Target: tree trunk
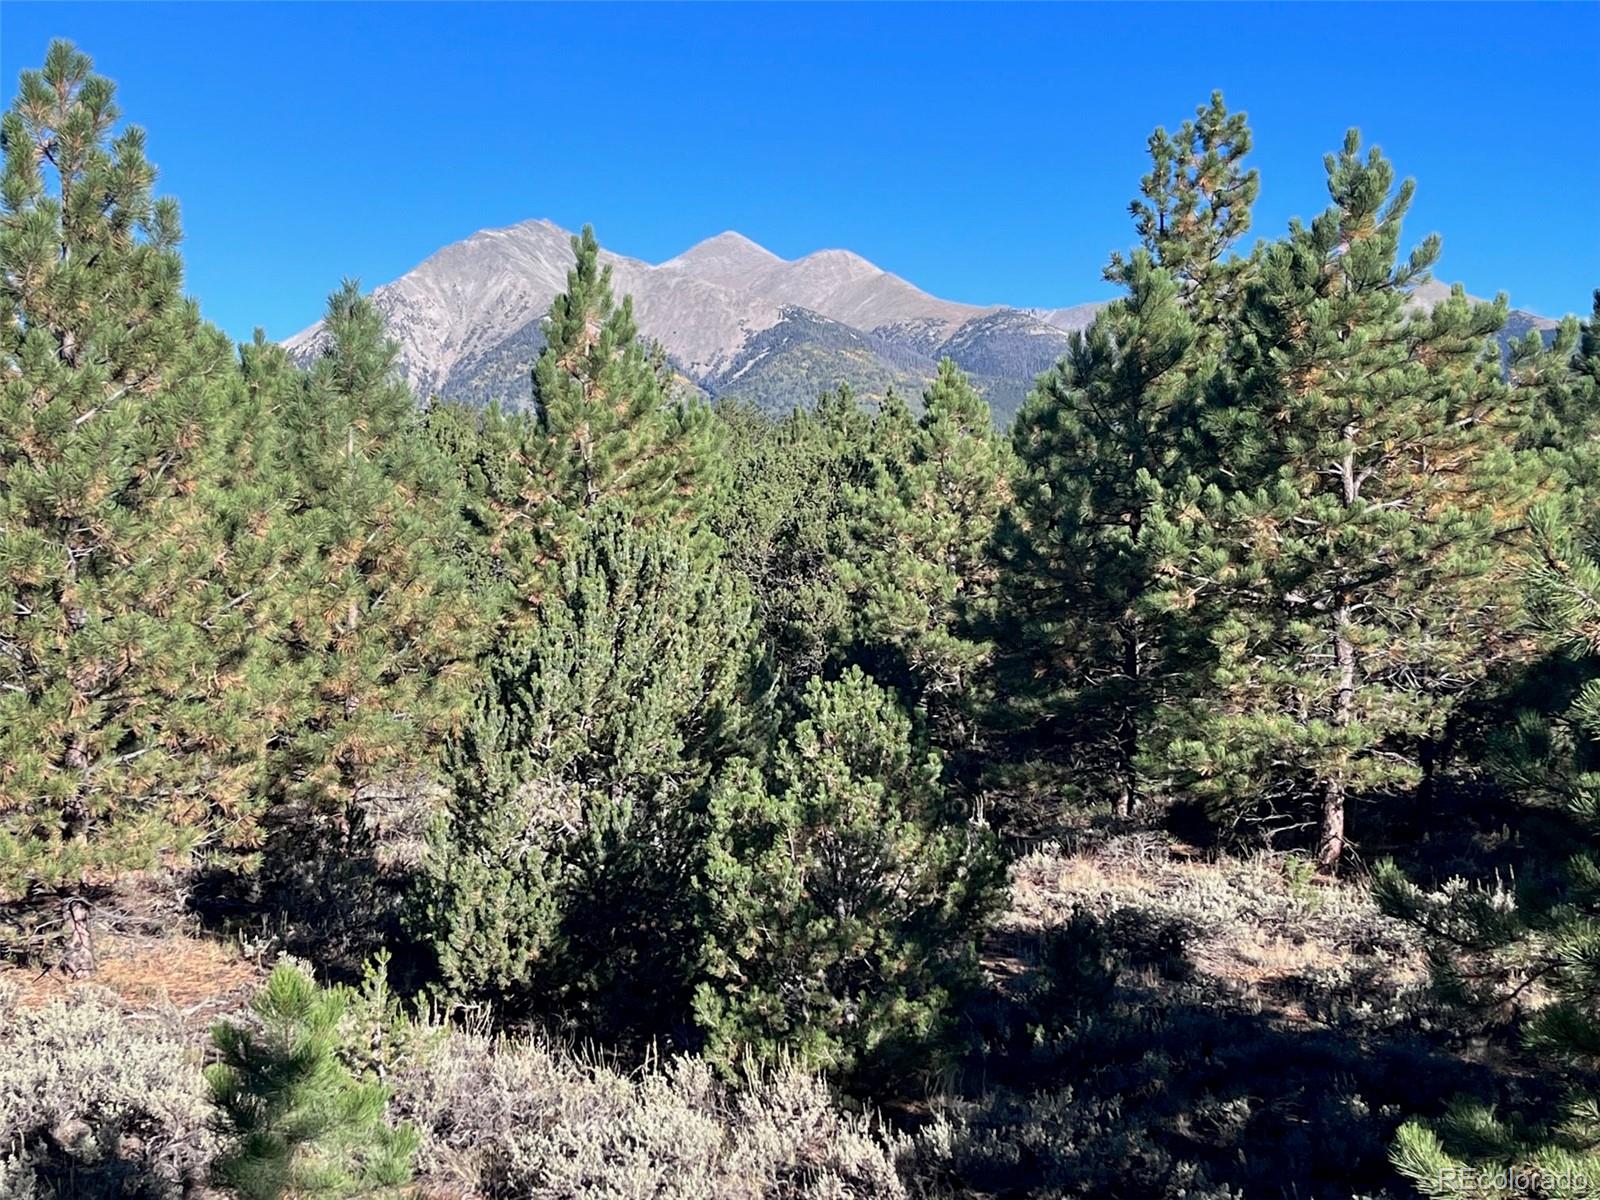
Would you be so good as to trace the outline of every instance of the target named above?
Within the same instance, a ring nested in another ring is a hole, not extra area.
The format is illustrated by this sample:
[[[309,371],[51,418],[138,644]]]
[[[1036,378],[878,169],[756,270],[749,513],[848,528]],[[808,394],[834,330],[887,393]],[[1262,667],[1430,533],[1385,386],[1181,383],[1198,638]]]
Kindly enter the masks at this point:
[[[1138,789],[1135,763],[1138,752],[1138,720],[1136,706],[1139,694],[1140,648],[1136,629],[1128,628],[1122,631],[1123,651],[1123,672],[1127,682],[1127,691],[1119,718],[1118,741],[1118,788],[1116,800],[1116,816],[1120,819],[1130,819],[1138,803]]]
[[[63,902],[63,917],[67,927],[67,943],[60,966],[71,976],[92,974],[97,967],[92,935],[89,924],[92,908],[86,901],[78,897],[70,897]]]
[[[1346,794],[1343,777],[1339,775],[1329,779],[1325,785],[1321,815],[1320,833],[1317,857],[1318,869],[1325,874],[1331,874],[1335,872],[1344,849],[1345,837]]]
[[[1419,748],[1419,764],[1421,775],[1413,796],[1413,803],[1402,828],[1407,835],[1418,836],[1431,825],[1431,818],[1437,803],[1439,778],[1446,755],[1441,739],[1426,739]]]
[[[1322,874],[1333,875],[1344,852],[1347,792],[1348,747],[1339,746],[1325,778],[1317,856],[1318,869]],[[1356,676],[1355,649],[1349,637],[1353,599],[1347,585],[1341,585],[1337,593],[1337,604],[1333,612],[1333,637],[1337,670],[1337,684],[1331,717],[1335,730],[1342,733],[1352,720]],[[1361,481],[1356,472],[1354,447],[1359,426],[1350,418],[1341,431],[1345,449],[1340,466],[1343,506],[1352,507],[1359,501]]]
[[[1345,847],[1346,787],[1347,749],[1340,747],[1328,773],[1324,786],[1317,858],[1319,870],[1331,875],[1336,869]],[[1334,640],[1338,679],[1331,721],[1335,729],[1342,731],[1351,722],[1355,684],[1355,648],[1348,635],[1350,612],[1349,596],[1344,596],[1334,614]]]

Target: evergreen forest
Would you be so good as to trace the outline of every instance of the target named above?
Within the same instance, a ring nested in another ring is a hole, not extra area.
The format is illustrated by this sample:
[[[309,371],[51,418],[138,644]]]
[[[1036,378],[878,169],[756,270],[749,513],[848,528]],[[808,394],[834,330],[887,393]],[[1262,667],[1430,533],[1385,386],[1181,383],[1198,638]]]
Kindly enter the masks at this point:
[[[839,386],[788,415],[696,397],[648,341],[585,228],[529,378],[482,407],[411,394],[377,308],[354,280],[332,290],[316,354],[299,361],[263,334],[235,345],[186,297],[179,206],[157,186],[157,151],[82,51],[57,41],[4,112],[0,222],[0,1196],[64,1197],[1175,1198],[1600,1197],[1600,306],[1502,348],[1507,299],[1419,301],[1442,244],[1406,225],[1415,183],[1355,129],[1325,157],[1326,208],[1281,230],[1255,230],[1251,127],[1216,94],[1151,135],[1124,245],[1107,248],[1108,304],[1001,428],[978,386],[947,359],[925,392],[864,400]]]

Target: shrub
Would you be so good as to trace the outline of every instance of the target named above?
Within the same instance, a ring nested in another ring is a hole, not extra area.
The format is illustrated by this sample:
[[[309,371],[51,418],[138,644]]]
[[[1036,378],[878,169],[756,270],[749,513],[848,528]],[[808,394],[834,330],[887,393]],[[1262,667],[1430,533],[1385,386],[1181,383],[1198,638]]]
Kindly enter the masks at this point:
[[[792,1052],[808,1065],[849,1073],[871,1065],[877,1086],[939,1046],[950,1029],[952,998],[972,978],[978,933],[996,897],[1001,873],[986,828],[964,821],[940,784],[941,760],[917,735],[893,696],[854,667],[834,684],[813,679],[804,696],[802,719],[778,750],[770,781],[748,764],[730,772],[712,801],[712,832],[706,872],[712,916],[706,947],[709,978],[697,991],[696,1008],[713,1059],[726,1067],[747,1053]]]
[[[423,1131],[422,1162],[429,1175],[485,1197],[538,1200],[890,1200],[907,1195],[897,1175],[896,1158],[909,1150],[904,1139],[875,1132],[866,1120],[839,1112],[822,1082],[789,1066],[748,1077],[737,1091],[726,1086],[697,1058],[681,1058],[631,1077],[540,1044],[458,1033],[441,1045],[438,1056],[395,1075],[395,1107]]]
[[[381,1085],[357,1082],[338,1058],[340,1027],[348,1001],[343,989],[320,989],[307,974],[288,964],[277,967],[251,1005],[252,1020],[243,1023],[223,1022],[214,1027],[213,1038],[221,1060],[206,1070],[218,1129],[228,1144],[213,1166],[216,1177],[246,1200],[276,1200],[280,1197],[374,1195],[407,1182],[417,1142],[416,1133],[407,1127],[393,1128],[385,1122],[386,1091]]]
[[[117,1010],[108,992],[82,991],[34,1011],[18,1006],[14,992],[0,992],[0,1186],[0,1195],[12,1200],[88,1200],[98,1197],[172,1199],[186,1193],[202,1179],[211,1145],[198,1056],[176,1027],[156,1018],[134,1023]]]
[[[487,1036],[404,1015],[374,969],[363,989],[315,989],[302,973],[281,968],[294,981],[292,1011],[319,1010],[294,1020],[303,1054],[251,1054],[295,1095],[304,1095],[306,1074],[337,1080],[346,1097],[357,1091],[366,1105],[387,1090],[389,1112],[416,1130],[417,1160],[427,1184],[496,1200],[894,1200],[907,1196],[897,1173],[910,1142],[838,1108],[824,1083],[788,1064],[746,1076],[736,1088],[720,1081],[702,1060],[684,1057],[629,1075],[547,1044]],[[198,1045],[174,1023],[122,1012],[101,992],[87,992],[33,1012],[0,998],[0,1195],[11,1200],[177,1200],[201,1190],[218,1151],[218,1181],[236,1168],[242,1143],[236,1137],[220,1143],[211,1127]],[[273,1119],[275,1129],[305,1133],[349,1100],[324,1106],[297,1104]],[[380,1151],[400,1139],[377,1123],[333,1135],[346,1150]],[[326,1139],[321,1147],[298,1146],[300,1167],[331,1164]],[[299,1197],[328,1179],[303,1168],[294,1183]],[[385,1090],[349,1078],[367,1070],[382,1072]],[[369,1194],[384,1194],[383,1182],[368,1170]],[[262,1183],[283,1180],[257,1160]],[[263,1038],[259,1012],[249,1020]],[[268,1072],[251,1067],[259,1084]]]
[[[1023,1094],[1004,1090],[941,1115],[917,1136],[906,1174],[912,1186],[925,1195],[1023,1195],[1059,1200],[1069,1197],[1094,1197],[1098,1200],[1150,1200],[1156,1196],[1187,1200],[1242,1200],[1244,1193],[1216,1181],[1202,1164],[1178,1157],[1164,1142],[1162,1131],[1146,1120],[1138,1109],[1115,1098],[1079,1095],[1069,1088]]]
[[[452,995],[559,1010],[590,1034],[660,1033],[688,1008],[687,974],[696,944],[690,885],[705,787],[720,762],[744,743],[746,728],[761,710],[762,694],[752,677],[750,600],[746,589],[681,531],[636,529],[620,517],[595,519],[533,630],[508,638],[490,665],[488,689],[451,756],[452,792],[436,832],[414,926],[436,955],[443,987]]]

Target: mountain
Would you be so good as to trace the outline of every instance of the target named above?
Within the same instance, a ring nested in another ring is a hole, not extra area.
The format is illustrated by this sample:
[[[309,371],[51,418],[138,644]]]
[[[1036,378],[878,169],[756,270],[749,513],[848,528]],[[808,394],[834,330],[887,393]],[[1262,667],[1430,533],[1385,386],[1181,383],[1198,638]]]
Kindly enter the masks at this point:
[[[949,356],[975,377],[1002,416],[1014,411],[1035,376],[1050,366],[1066,346],[1067,331],[1088,324],[1099,304],[1045,311],[965,304],[937,298],[851,252],[829,249],[788,261],[735,232],[724,232],[658,265],[602,251],[602,262],[612,268],[616,293],[632,295],[642,334],[660,342],[683,377],[709,396],[738,398],[778,412],[809,401],[821,390],[845,383],[869,400],[894,387],[914,400],[942,357]],[[552,298],[564,287],[572,235],[547,220],[479,232],[438,251],[405,275],[374,290],[373,298],[402,349],[402,370],[418,395],[438,395],[475,403],[519,404],[528,394],[528,373],[543,344],[541,324]],[[320,323],[287,340],[291,353],[304,361],[320,345]]]
[[[1531,331],[1537,331],[1547,346],[1553,341],[1559,324],[1557,320],[1520,309],[1510,309],[1505,324],[1497,336],[1503,354],[1508,354],[1511,345],[1522,340]],[[1449,297],[1452,291],[1451,285],[1435,280],[1429,280],[1413,288],[1410,300],[1412,306],[1429,308]],[[1478,301],[1477,297],[1468,296],[1469,300]]]
[[[1087,328],[1100,308],[1104,307],[1104,303],[1087,303],[1051,310],[1026,310],[1051,326],[1069,332],[1081,330]]]
[[[393,336],[401,343],[403,372],[418,393],[450,395],[479,386],[474,371],[507,358],[497,353],[509,339],[530,342],[555,295],[563,289],[572,259],[569,233],[548,221],[530,221],[506,228],[481,231],[432,255],[401,278],[376,289],[373,296]],[[612,268],[617,293],[633,295],[642,330],[663,343],[691,378],[708,372],[753,329],[776,322],[778,306],[756,302],[683,266],[680,260],[659,267],[603,251],[601,260]],[[314,349],[320,336],[320,323],[285,342],[291,352],[303,357]]]
[[[641,333],[659,342],[684,381],[708,396],[741,399],[771,411],[787,411],[842,383],[871,401],[893,387],[914,403],[942,357],[950,357],[974,378],[1002,422],[1012,416],[1036,378],[1064,354],[1072,332],[1087,327],[1103,304],[1086,303],[1053,309],[974,305],[939,299],[851,252],[829,248],[789,261],[731,230],[711,238],[658,265],[602,251],[618,295],[632,295]],[[544,219],[478,232],[433,254],[404,276],[373,291],[374,300],[402,349],[402,370],[419,395],[516,406],[530,398],[529,371],[543,345],[542,321],[571,264],[570,233]],[[1501,337],[1502,346],[1534,329],[1549,339],[1557,322],[1515,309]],[[302,361],[315,353],[320,340],[320,323],[284,343]],[[1447,285],[1428,281],[1413,292],[1413,304],[1429,307],[1450,293]]]

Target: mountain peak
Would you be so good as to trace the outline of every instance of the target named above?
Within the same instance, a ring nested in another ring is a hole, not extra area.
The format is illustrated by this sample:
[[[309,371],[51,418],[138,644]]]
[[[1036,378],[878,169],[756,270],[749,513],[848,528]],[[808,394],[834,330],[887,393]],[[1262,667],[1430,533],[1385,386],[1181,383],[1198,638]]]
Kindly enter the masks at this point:
[[[731,230],[727,230],[707,238],[693,246],[680,257],[712,251],[724,252],[729,250],[754,251],[773,259],[778,257],[741,233]]]
[[[457,245],[476,240],[517,239],[558,237],[564,244],[571,234],[548,219],[541,218],[521,221],[507,226],[486,227],[470,235]]]
[[[879,272],[880,268],[858,254],[844,249],[829,248],[815,251],[796,261],[800,264],[810,264],[859,272]]]
[[[784,260],[745,236],[734,231],[725,231],[700,242],[661,266],[690,271],[699,277],[718,283],[733,285],[759,271],[782,264]]]

